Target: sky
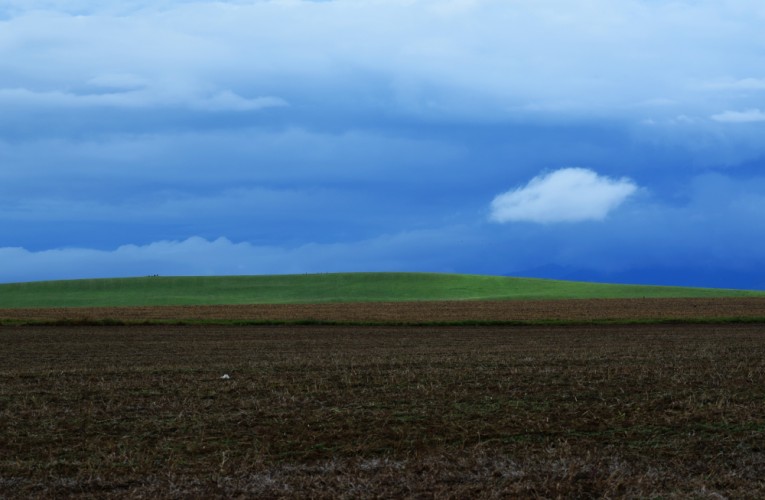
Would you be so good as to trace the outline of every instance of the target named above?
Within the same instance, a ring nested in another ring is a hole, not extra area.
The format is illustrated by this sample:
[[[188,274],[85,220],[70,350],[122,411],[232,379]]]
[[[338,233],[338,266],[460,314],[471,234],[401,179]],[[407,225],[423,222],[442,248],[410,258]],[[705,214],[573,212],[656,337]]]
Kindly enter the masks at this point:
[[[165,0],[5,0],[0,3],[0,282],[154,275],[223,275],[385,271],[451,272],[611,282],[765,289],[765,18],[765,4],[760,0]]]

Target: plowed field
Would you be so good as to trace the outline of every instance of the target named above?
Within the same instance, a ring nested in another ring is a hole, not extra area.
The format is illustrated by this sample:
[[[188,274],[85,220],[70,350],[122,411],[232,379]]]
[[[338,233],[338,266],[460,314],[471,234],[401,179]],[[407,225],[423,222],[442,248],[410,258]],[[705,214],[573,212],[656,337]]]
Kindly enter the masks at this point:
[[[762,324],[672,325],[647,325],[440,327],[382,326],[0,326],[0,498],[254,498],[397,498],[638,497],[717,498],[765,498],[765,328]],[[450,311],[443,303],[423,317],[414,305],[409,318],[419,320]],[[540,314],[533,304],[515,304],[514,314]],[[486,303],[488,312],[511,314],[497,304]],[[247,318],[260,308],[236,308]],[[563,308],[563,315],[581,314],[581,308]],[[591,312],[605,310],[585,302]],[[678,314],[668,305],[664,314]]]
[[[462,301],[283,305],[188,306],[174,307],[72,308],[50,309],[0,309],[0,320],[46,321],[69,320],[102,320],[106,319],[136,322],[158,320],[283,321],[287,322],[310,320],[343,323],[420,323],[473,321],[477,322],[627,320],[714,319],[726,318],[765,319],[765,298],[730,298],[726,299],[614,299],[535,301]]]

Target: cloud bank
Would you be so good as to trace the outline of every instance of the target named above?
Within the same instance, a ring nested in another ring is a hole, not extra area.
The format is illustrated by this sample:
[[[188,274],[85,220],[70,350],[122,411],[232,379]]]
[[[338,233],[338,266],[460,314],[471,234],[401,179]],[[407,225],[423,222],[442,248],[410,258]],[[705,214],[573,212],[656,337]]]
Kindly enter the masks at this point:
[[[718,114],[712,115],[712,119],[718,122],[729,123],[742,123],[765,122],[765,113],[759,109],[754,108],[743,111],[727,111]]]
[[[339,243],[306,243],[273,245],[244,242],[233,242],[224,236],[213,240],[197,236],[181,240],[163,240],[141,245],[130,244],[108,249],[73,247],[34,251],[19,247],[0,247],[0,262],[13,262],[13,266],[0,266],[0,283],[30,281],[112,277],[117,276],[143,276],[155,274],[181,276],[224,275],[289,274],[336,272],[387,271],[417,271],[454,272],[454,257],[447,252],[434,253],[433,248],[454,248],[456,241],[462,241],[462,246],[468,245],[475,237],[464,226],[433,230],[408,231],[377,236],[373,238]]]
[[[628,178],[612,179],[599,175],[592,170],[581,168],[564,168],[532,179],[527,185],[499,195],[492,201],[490,219],[496,222],[526,222],[545,223],[595,221],[602,220],[637,190],[637,186]]]

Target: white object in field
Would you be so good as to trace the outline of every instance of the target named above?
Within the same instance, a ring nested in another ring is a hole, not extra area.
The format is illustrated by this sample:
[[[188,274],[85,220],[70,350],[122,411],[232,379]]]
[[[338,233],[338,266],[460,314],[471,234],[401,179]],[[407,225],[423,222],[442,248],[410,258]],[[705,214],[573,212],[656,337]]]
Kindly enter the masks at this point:
[[[224,374],[224,375],[220,377],[221,379],[226,380],[230,379],[230,376],[228,374]]]

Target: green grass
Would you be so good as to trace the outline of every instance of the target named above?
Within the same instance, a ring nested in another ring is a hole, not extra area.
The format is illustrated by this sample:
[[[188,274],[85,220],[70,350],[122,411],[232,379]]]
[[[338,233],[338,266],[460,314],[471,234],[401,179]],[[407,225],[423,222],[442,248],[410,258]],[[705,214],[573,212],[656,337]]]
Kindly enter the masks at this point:
[[[198,277],[155,277],[77,280],[0,284],[0,308],[105,306],[206,305],[400,301],[500,299],[504,300],[620,298],[765,297],[765,291],[756,291],[606,284],[492,276],[424,273],[339,273],[334,274],[244,276]]]

